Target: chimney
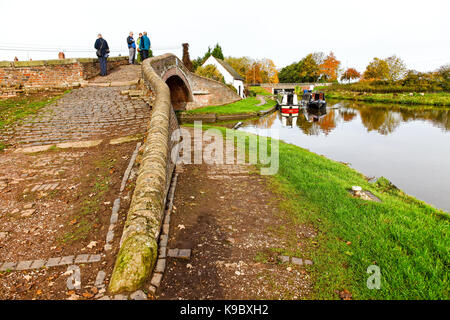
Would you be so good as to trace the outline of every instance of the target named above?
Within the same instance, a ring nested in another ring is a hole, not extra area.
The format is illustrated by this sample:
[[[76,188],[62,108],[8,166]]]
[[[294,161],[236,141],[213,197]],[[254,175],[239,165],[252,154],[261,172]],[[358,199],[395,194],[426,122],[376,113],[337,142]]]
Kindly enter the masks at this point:
[[[183,48],[183,55],[182,59],[183,63],[187,68],[189,71],[193,72],[193,65],[191,59],[190,61],[189,49],[189,45],[188,43],[184,43],[182,44]]]

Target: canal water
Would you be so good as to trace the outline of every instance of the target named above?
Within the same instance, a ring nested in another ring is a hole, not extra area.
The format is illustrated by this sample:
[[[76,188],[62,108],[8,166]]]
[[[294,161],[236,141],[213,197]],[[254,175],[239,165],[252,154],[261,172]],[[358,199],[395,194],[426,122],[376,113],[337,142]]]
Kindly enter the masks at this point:
[[[279,111],[256,120],[246,121],[239,130],[266,136],[270,131],[261,129],[278,129],[279,138],[285,142],[299,146],[337,161],[344,162],[369,177],[385,177],[405,192],[450,213],[450,109],[440,109],[400,108],[393,106],[378,106],[345,101],[328,103],[327,109],[319,112],[312,110],[301,110],[297,117],[283,117]]]

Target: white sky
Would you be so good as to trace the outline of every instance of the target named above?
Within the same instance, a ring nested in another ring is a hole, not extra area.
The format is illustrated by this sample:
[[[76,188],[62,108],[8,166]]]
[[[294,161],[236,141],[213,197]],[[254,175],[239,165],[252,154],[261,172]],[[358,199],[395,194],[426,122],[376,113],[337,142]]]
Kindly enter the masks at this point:
[[[134,31],[136,37],[138,32],[147,30],[156,54],[171,52],[181,56],[181,43],[186,42],[190,44],[191,59],[204,54],[208,46],[213,47],[216,42],[220,43],[226,56],[248,56],[254,58],[271,58],[279,68],[299,60],[310,52],[321,51],[328,53],[331,49],[344,66],[355,67],[361,72],[374,56],[382,58],[395,54],[401,57],[409,68],[421,71],[429,71],[450,62],[450,0],[409,1],[399,0],[356,1],[348,0],[291,1],[287,0],[228,0],[224,1],[202,0],[167,1],[163,0],[132,1],[41,1],[0,0],[0,60],[12,60],[16,55],[20,60],[57,58],[58,49],[83,49],[91,52],[66,52],[66,57],[95,57],[93,46],[97,33],[102,33],[112,49],[112,55],[127,55],[126,38],[129,31]],[[12,51],[1,50],[12,45],[38,48],[53,47],[56,52]],[[171,50],[157,50],[166,48]]]

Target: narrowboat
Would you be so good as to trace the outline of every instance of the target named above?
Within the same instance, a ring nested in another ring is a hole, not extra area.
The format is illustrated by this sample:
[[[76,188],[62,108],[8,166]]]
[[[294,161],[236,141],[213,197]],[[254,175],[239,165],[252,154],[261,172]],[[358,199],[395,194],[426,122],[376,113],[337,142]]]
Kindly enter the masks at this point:
[[[313,92],[310,90],[305,90],[303,95],[302,100],[305,106],[309,108],[325,108],[326,106],[325,94],[322,92]]]
[[[300,106],[301,108],[301,103],[298,102],[298,98],[296,94],[292,92],[282,92],[280,96],[280,99],[278,99],[278,106],[283,116],[298,116],[299,110]]]

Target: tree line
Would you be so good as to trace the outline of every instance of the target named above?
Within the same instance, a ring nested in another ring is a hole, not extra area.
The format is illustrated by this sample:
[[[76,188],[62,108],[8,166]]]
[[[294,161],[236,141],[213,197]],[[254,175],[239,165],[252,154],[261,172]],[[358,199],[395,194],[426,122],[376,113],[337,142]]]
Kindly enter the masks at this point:
[[[217,58],[226,62],[243,78],[245,83],[250,84],[273,83],[279,83],[278,75],[278,71],[273,61],[273,60],[267,58],[261,59],[253,59],[249,57],[235,57],[229,56],[225,57],[223,53],[222,48],[219,44],[216,44],[214,48],[209,47],[203,56],[198,57],[191,61],[192,71],[199,75],[223,82],[223,77],[217,69],[212,65],[203,66],[204,62],[211,56]]]
[[[276,83],[280,82],[285,83],[330,82],[353,82],[357,80],[361,82],[383,82],[385,85],[389,83],[401,84],[433,83],[432,87],[438,86],[445,91],[449,90],[450,65],[444,65],[435,71],[424,73],[408,69],[405,63],[400,57],[393,55],[383,59],[374,56],[362,73],[351,67],[345,69],[341,67],[341,63],[332,51],[328,54],[321,52],[310,53],[300,60],[278,70],[272,59],[267,58],[261,59],[253,59],[247,56],[241,57],[224,56],[221,45],[216,44],[212,50],[209,46],[205,54],[189,62],[192,66],[191,71],[203,76],[223,82],[223,77],[214,66],[202,66],[209,57],[213,56],[226,62],[242,77],[247,84]]]

